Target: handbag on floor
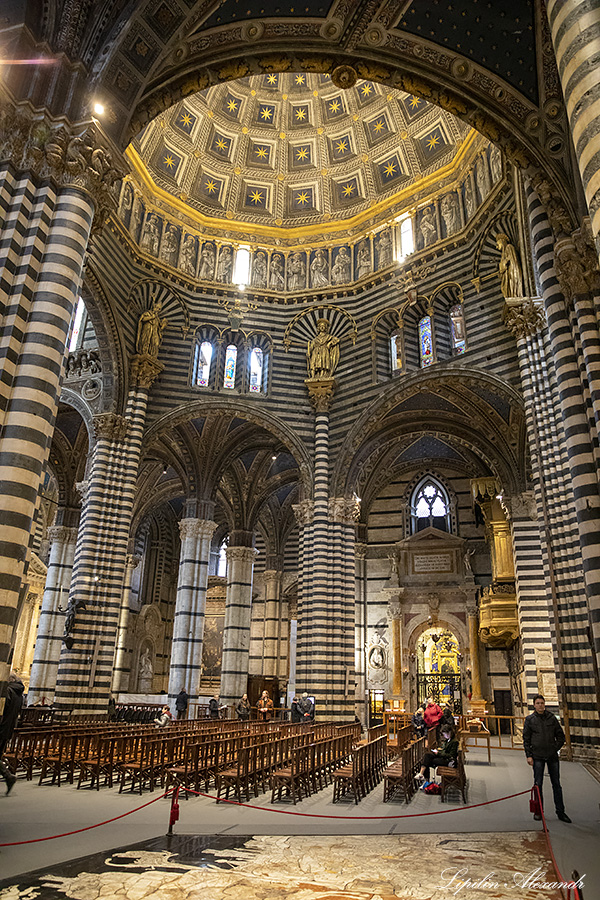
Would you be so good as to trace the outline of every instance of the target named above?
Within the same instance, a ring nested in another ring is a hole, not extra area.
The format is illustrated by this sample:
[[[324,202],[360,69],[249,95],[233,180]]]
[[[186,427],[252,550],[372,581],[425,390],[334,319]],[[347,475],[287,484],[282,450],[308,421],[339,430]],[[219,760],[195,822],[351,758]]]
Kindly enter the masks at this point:
[[[535,785],[534,785],[531,790],[529,806],[530,804],[530,812],[536,815],[541,815],[541,806],[539,800],[539,793]]]

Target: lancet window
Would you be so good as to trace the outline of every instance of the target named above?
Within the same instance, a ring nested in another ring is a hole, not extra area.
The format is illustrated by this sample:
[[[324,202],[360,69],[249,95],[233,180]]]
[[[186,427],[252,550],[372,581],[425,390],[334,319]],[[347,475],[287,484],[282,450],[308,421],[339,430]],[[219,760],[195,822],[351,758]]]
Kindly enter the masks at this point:
[[[443,486],[430,475],[419,482],[414,491],[411,500],[412,531],[415,533],[431,526],[444,531],[450,531],[450,507],[448,495]]]
[[[206,387],[210,386],[211,366],[214,354],[214,347],[212,342],[208,340],[204,340],[196,346],[194,364],[194,384],[200,387]]]
[[[449,312],[450,318],[451,334],[452,350],[454,355],[459,355],[465,353],[466,349],[466,335],[463,305],[460,303],[454,305]]]
[[[419,355],[420,365],[421,369],[427,367],[435,362],[432,319],[429,314],[420,319],[418,326]]]
[[[223,387],[226,389],[231,390],[235,388],[235,382],[238,350],[234,344],[229,344],[226,349],[225,358],[225,362],[223,382]]]

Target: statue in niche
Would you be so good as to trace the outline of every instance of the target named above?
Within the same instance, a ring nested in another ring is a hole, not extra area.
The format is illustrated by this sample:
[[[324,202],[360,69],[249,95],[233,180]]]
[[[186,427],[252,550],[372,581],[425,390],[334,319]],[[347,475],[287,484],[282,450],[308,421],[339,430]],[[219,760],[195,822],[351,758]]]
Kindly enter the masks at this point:
[[[186,274],[193,276],[195,275],[195,243],[194,238],[191,234],[187,234],[184,239],[182,245],[179,264],[182,271]]]
[[[502,157],[501,152],[498,146],[494,144],[491,146],[489,159],[492,178],[493,182],[496,183],[500,181],[502,177]]]
[[[204,244],[201,252],[200,265],[198,277],[203,280],[211,280],[214,278],[215,264],[215,249],[213,244],[209,242]]]
[[[315,288],[324,287],[329,285],[328,268],[328,261],[326,252],[322,249],[318,249],[315,253],[313,260],[310,266],[310,271],[311,287]]]
[[[307,349],[307,365],[309,378],[324,379],[332,377],[339,362],[340,352],[339,339],[329,333],[329,322],[325,319],[319,319],[317,323],[317,333],[314,339],[308,342]]]
[[[383,268],[393,263],[393,245],[391,233],[389,229],[384,229],[379,235],[377,240],[378,260],[378,267]]]
[[[252,286],[259,288],[267,288],[267,258],[265,252],[260,249],[256,254],[254,261],[252,273]]]
[[[501,284],[501,290],[505,299],[515,298],[519,298],[524,296],[522,269],[517,252],[506,233],[498,233],[496,237],[496,246],[501,252],[499,267],[499,273]]]
[[[150,356],[157,359],[163,332],[167,325],[167,318],[160,318],[160,312],[162,308],[162,302],[156,298],[151,308],[143,312],[139,318],[136,343],[136,350],[138,354]]]
[[[338,251],[335,261],[332,268],[332,280],[335,285],[350,283],[351,278],[351,260],[348,251],[346,247],[341,247]]]
[[[474,548],[466,551],[463,557],[464,568],[466,576],[473,576],[473,572],[471,558],[475,552]]]
[[[476,169],[476,177],[477,183],[482,200],[483,201],[489,193],[490,189],[490,184],[485,155],[479,159]]]
[[[465,202],[467,217],[468,220],[473,214],[476,208],[476,200],[471,177],[469,176],[464,183],[465,197]]]
[[[152,663],[150,647],[147,645],[140,657],[139,665],[138,682],[138,688],[140,692],[147,693],[152,690],[153,672],[153,663]]]
[[[371,271],[371,256],[369,247],[367,241],[361,241],[358,246],[356,257],[356,273],[357,279],[367,276]]]
[[[294,291],[303,289],[306,283],[305,264],[302,252],[294,252],[291,255],[288,265],[288,290]]]
[[[127,213],[131,212],[133,201],[133,195],[131,187],[127,185],[124,190],[122,197],[120,211],[120,216],[123,223],[126,219]]]
[[[131,217],[130,219],[129,228],[131,236],[136,240],[138,236],[142,214],[142,207],[139,201],[134,199],[132,207]]]
[[[160,226],[158,218],[156,214],[151,214],[146,223],[142,237],[141,247],[146,250],[153,256],[158,256],[160,236]]]
[[[284,275],[284,261],[283,256],[279,253],[274,253],[271,259],[269,274],[269,287],[274,290],[280,290],[285,288]]]
[[[426,207],[423,211],[419,227],[422,236],[424,248],[426,248],[435,242],[438,236],[437,231],[437,227],[434,218],[433,212],[431,207]]]
[[[399,584],[399,573],[398,558],[396,554],[388,554],[388,559],[390,563],[390,574],[388,580],[394,584]]]
[[[178,245],[177,237],[178,237],[176,225],[168,225],[166,231],[163,241],[161,251],[161,257],[166,263],[173,266],[176,264],[176,260]]]
[[[455,233],[460,227],[460,220],[456,193],[452,192],[445,195],[441,202],[441,210],[446,228],[447,235],[449,236]]]
[[[217,273],[217,281],[221,283],[230,283],[232,270],[233,260],[232,251],[229,246],[225,246],[220,249]]]

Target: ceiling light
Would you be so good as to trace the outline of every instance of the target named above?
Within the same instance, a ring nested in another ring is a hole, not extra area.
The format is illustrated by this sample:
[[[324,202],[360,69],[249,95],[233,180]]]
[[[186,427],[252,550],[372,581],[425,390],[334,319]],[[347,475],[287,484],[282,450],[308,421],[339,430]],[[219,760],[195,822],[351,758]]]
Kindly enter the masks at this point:
[[[105,106],[100,103],[95,103],[94,106],[94,113],[98,115],[103,115],[105,111]]]

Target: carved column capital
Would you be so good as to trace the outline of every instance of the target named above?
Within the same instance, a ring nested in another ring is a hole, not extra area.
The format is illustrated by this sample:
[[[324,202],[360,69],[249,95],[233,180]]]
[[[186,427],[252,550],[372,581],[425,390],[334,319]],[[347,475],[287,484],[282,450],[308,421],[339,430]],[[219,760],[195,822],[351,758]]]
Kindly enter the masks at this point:
[[[538,298],[510,299],[505,302],[503,313],[503,322],[514,337],[518,339],[536,334],[544,328],[546,320],[542,301]]]
[[[89,488],[89,479],[85,479],[74,484],[75,490],[79,495],[82,504],[85,502]]]
[[[75,543],[77,539],[78,529],[74,527],[58,526],[50,526],[47,531],[48,540],[51,542],[58,541],[64,543]]]
[[[152,356],[147,354],[135,354],[130,361],[130,377],[133,385],[144,389],[149,389],[164,369],[164,364],[160,362]]]
[[[236,546],[231,547],[227,547],[226,550],[227,561],[229,562],[233,560],[237,561],[254,562],[255,558],[259,555],[259,551],[252,547]]]
[[[126,567],[132,570],[136,569],[140,563],[142,558],[140,555],[132,554],[127,554],[126,559]]]
[[[124,416],[114,413],[104,413],[99,415],[94,416],[92,422],[95,436],[98,440],[103,439],[113,442],[122,442],[126,437],[129,431],[130,423]]]
[[[357,497],[353,499],[349,498],[340,497],[336,498],[330,498],[328,515],[329,521],[345,524],[355,524],[358,520],[360,516],[360,502]]]
[[[312,500],[305,500],[292,506],[298,525],[302,527],[310,525],[313,522],[314,512],[313,513],[314,505]]]
[[[364,543],[355,543],[355,558],[362,560],[366,559],[368,545]]]
[[[179,525],[180,536],[182,541],[192,538],[198,537],[211,539],[218,525],[215,521],[190,518],[180,520]]]
[[[309,378],[305,379],[305,384],[308,390],[310,400],[313,407],[317,413],[328,412],[336,385],[336,379],[332,377],[330,378]]]

